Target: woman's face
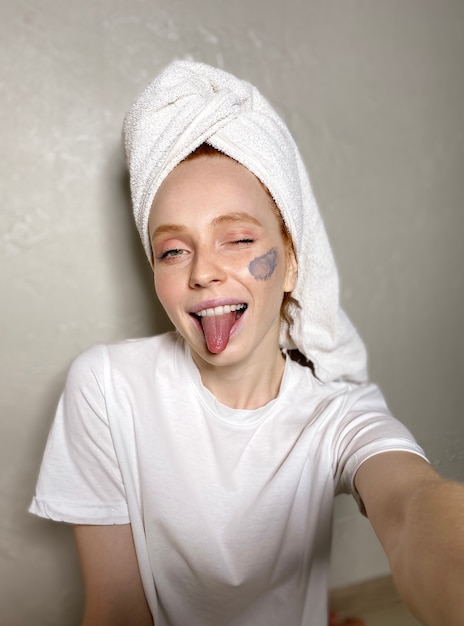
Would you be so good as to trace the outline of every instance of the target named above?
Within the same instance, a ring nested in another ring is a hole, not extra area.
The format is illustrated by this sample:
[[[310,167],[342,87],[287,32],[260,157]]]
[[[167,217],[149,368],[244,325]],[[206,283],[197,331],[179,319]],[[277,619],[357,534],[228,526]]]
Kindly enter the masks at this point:
[[[154,281],[157,294],[170,319],[187,342],[197,364],[225,365],[242,364],[247,359],[270,359],[279,356],[280,313],[283,294],[294,289],[296,278],[296,263],[293,251],[286,246],[281,234],[281,225],[272,205],[272,201],[257,178],[242,165],[225,156],[201,156],[180,163],[163,182],[154,199],[149,222],[149,231],[154,255]]]

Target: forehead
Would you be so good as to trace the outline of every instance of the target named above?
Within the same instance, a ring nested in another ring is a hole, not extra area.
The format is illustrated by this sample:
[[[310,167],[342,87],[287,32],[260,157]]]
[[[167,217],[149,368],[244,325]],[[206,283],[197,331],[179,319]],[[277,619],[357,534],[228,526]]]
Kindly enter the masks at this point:
[[[245,212],[265,214],[274,213],[276,209],[271,196],[258,178],[245,167],[227,156],[219,154],[212,156],[200,156],[180,162],[166,178],[160,186],[153,201],[150,216],[150,225],[154,222],[158,223],[170,215],[182,214],[186,210],[191,210],[201,214],[216,209],[222,212]]]

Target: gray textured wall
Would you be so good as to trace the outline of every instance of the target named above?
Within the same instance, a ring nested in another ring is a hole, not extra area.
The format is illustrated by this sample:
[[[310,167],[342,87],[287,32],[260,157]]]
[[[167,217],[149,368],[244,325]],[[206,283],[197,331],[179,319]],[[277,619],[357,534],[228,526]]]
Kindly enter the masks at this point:
[[[167,328],[165,319],[153,301],[148,268],[132,225],[120,143],[120,127],[125,110],[142,87],[173,57],[188,57],[218,65],[257,84],[285,118],[305,157],[340,268],[343,302],[368,344],[372,378],[379,382],[395,414],[410,427],[438,467],[449,477],[464,479],[463,374],[463,315],[464,81],[464,5],[461,0],[285,0],[214,0],[3,0],[0,7],[1,179],[1,279],[0,556],[0,625],[5,626],[77,626],[82,595],[70,529],[30,517],[26,512],[50,424],[70,359],[93,342],[150,334]],[[337,504],[332,584],[339,585],[386,573],[387,565],[366,521],[356,514],[352,502],[343,497]]]

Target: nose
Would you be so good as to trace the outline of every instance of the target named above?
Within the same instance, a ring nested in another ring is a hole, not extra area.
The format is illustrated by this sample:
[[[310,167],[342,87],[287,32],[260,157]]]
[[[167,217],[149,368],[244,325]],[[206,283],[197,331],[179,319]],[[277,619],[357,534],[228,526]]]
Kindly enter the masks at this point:
[[[196,289],[209,286],[213,283],[219,283],[225,281],[226,273],[220,261],[214,253],[209,250],[196,250],[194,259],[191,266],[190,281],[190,287]]]

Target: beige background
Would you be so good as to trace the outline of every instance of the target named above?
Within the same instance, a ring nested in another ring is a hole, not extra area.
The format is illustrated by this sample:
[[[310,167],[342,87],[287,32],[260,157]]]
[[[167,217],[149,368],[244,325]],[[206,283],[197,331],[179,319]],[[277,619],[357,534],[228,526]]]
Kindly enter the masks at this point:
[[[394,413],[410,427],[440,470],[449,477],[464,479],[463,365],[464,87],[464,2],[458,0],[149,0],[4,0],[0,4],[1,181],[1,279],[0,556],[0,625],[5,626],[74,626],[79,623],[81,592],[70,528],[33,518],[26,513],[54,410],[71,358],[92,343],[155,333],[167,327],[152,294],[148,267],[131,222],[126,178],[119,135],[124,112],[142,87],[175,56],[213,63],[257,84],[285,118],[303,152],[340,267],[343,303],[369,345],[371,377],[381,386]],[[341,585],[386,573],[387,565],[366,520],[357,514],[352,500],[345,497],[337,501],[332,585]]]

